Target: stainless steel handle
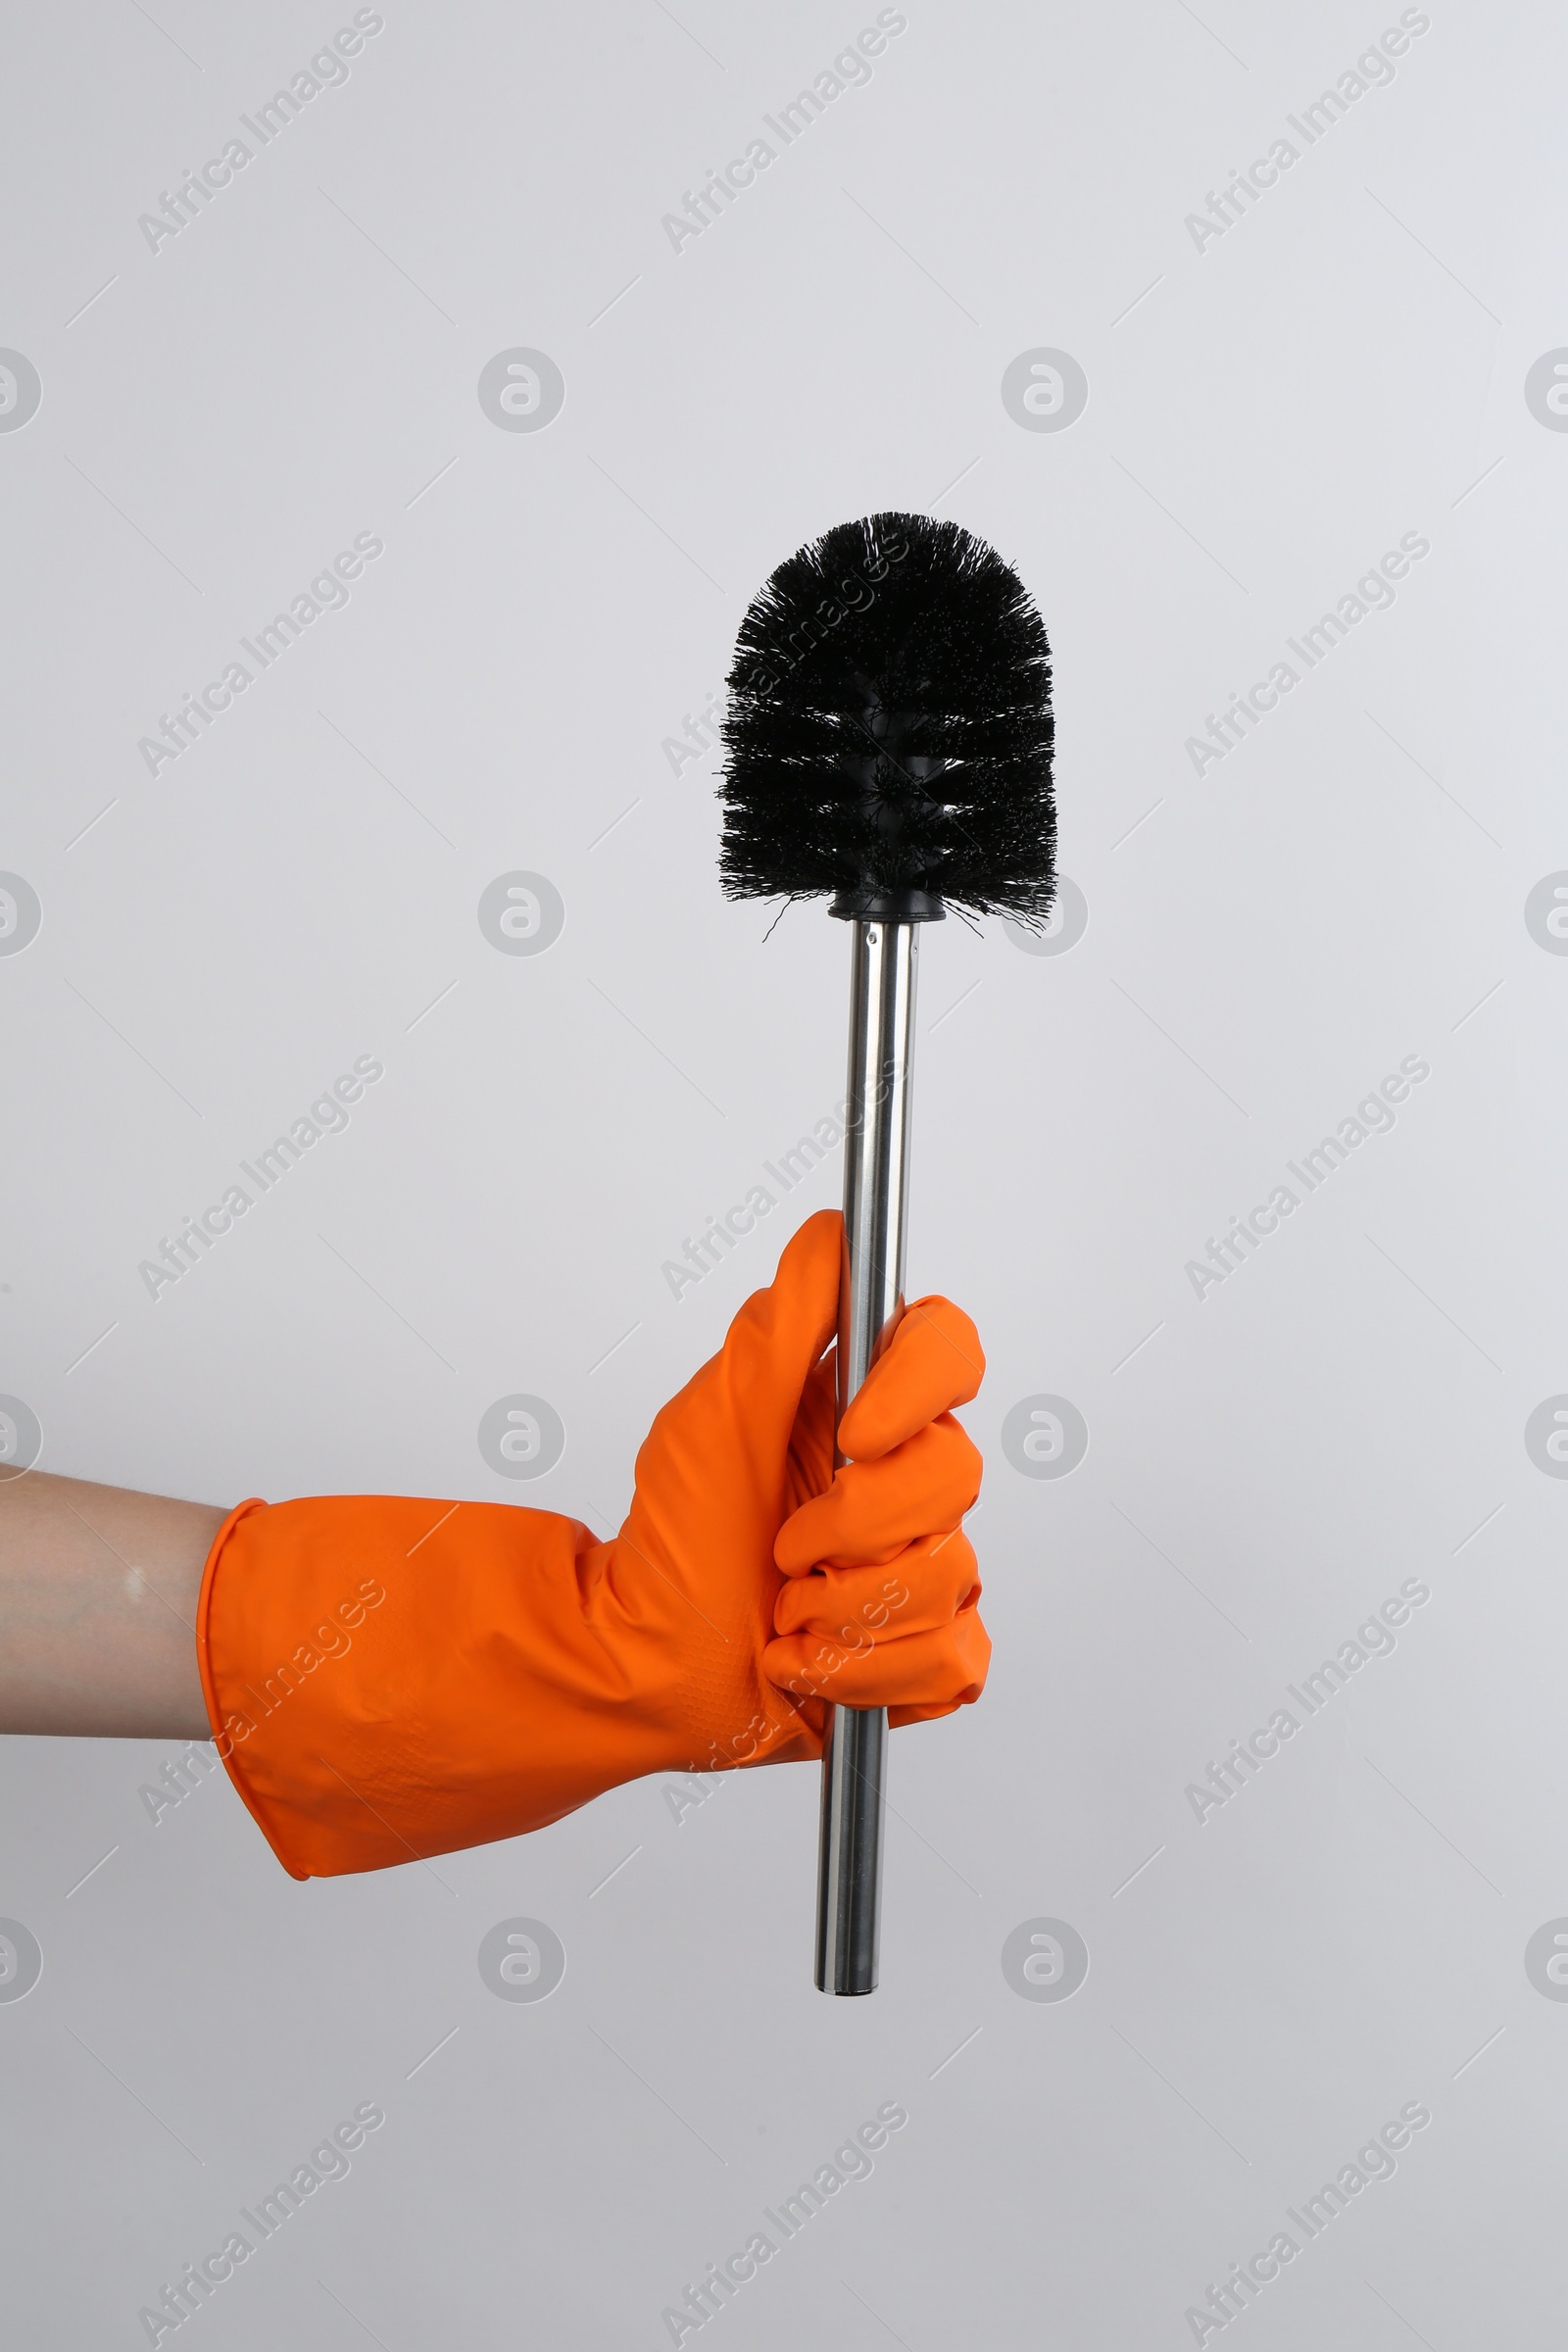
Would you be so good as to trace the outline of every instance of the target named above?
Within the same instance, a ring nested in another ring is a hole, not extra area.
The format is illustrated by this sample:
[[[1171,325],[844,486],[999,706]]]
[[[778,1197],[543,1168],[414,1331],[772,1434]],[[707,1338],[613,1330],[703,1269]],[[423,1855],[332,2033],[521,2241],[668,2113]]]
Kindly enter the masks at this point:
[[[844,1177],[844,1250],[837,1353],[837,1408],[841,1418],[903,1313],[911,1120],[911,1070],[919,923],[857,919],[852,922],[852,978]],[[877,1987],[887,1712],[833,1705],[823,1756],[815,1965],[817,1989],[843,1995],[864,1995]]]

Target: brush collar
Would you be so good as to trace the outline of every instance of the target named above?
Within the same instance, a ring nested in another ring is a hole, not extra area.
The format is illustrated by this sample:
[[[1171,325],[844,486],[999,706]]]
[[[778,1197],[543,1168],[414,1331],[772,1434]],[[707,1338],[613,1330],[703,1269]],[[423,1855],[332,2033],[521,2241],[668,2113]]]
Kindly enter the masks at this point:
[[[829,904],[828,912],[836,918],[887,922],[919,922],[945,919],[946,908],[940,896],[917,888],[881,888],[872,884],[842,887]]]

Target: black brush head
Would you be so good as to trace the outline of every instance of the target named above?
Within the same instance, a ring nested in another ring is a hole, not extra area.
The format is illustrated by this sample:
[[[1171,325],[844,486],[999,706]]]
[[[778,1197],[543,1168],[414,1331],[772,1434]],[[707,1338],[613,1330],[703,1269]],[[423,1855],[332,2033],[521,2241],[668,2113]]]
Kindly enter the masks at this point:
[[[1050,649],[1042,619],[1017,574],[992,548],[955,523],[913,514],[884,513],[836,527],[780,564],[753,602],[740,630],[729,679],[721,878],[727,898],[834,896],[832,913],[891,920],[939,918],[946,903],[978,914],[1004,913],[1035,925],[1050,913],[1055,885]]]

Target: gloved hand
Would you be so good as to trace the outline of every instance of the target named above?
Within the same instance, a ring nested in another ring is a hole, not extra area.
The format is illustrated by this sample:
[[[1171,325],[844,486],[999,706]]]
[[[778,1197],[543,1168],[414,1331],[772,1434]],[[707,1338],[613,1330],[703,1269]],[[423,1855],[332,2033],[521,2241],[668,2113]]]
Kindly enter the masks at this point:
[[[948,1408],[975,1396],[985,1364],[972,1323],[944,1298],[915,1300],[844,1419],[839,1441],[852,1461],[833,1475],[834,1361],[842,1220],[822,1211],[789,1242],[773,1284],[742,1306],[720,1350],[659,1414],[637,1459],[635,1496],[620,1535],[605,1544],[570,1518],[504,1505],[362,1496],[243,1504],[224,1521],[206,1568],[196,1630],[204,1691],[220,1755],[285,1869],[298,1878],[366,1870],[516,1835],[556,1820],[611,1787],[658,1770],[707,1770],[819,1756],[829,1702],[889,1706],[895,1725],[944,1714],[979,1695],[989,1659],[973,1552],[958,1524],[978,1493],[981,1458]]]

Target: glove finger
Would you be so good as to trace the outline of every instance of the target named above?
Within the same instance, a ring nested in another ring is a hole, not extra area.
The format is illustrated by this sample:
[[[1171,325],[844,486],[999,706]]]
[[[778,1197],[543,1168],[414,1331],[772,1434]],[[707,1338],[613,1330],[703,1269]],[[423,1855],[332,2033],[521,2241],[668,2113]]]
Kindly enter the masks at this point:
[[[889,1708],[888,1713],[889,1729],[902,1728],[909,1724],[936,1720],[958,1711],[961,1700],[946,1704],[914,1705]]]
[[[808,1374],[789,1443],[785,1474],[785,1491],[780,1516],[785,1518],[811,1496],[825,1493],[834,1474],[834,1441],[836,1414],[834,1350],[830,1350]]]
[[[810,1635],[856,1650],[945,1626],[980,1593],[975,1550],[961,1530],[922,1539],[905,1548],[890,1562],[880,1566],[829,1567],[807,1576],[786,1580],[779,1588],[774,1606],[774,1629],[776,1636]]]
[[[976,1396],[985,1371],[985,1358],[976,1328],[967,1313],[943,1297],[931,1296],[910,1301],[887,1348],[844,1415],[839,1432],[840,1449],[855,1462],[880,1458],[944,1412]]]
[[[782,1250],[772,1285],[750,1296],[733,1319],[718,1361],[726,1364],[750,1415],[760,1403],[774,1404],[793,1415],[808,1376],[836,1332],[842,1252],[840,1212],[823,1209],[807,1220]]]
[[[738,1527],[752,1528],[759,1507],[782,1514],[788,1491],[786,1459],[803,1392],[837,1327],[842,1219],[837,1211],[820,1211],[808,1220],[785,1247],[772,1284],[749,1298],[734,1316],[722,1348],[658,1414],[636,1463],[639,1493],[652,1506],[657,1496],[667,1528],[708,1525],[721,1544],[736,1540]]]
[[[930,1707],[945,1711],[977,1698],[986,1681],[991,1645],[976,1607],[963,1610],[945,1627],[875,1644],[859,1655],[807,1634],[776,1638],[763,1651],[763,1668],[770,1681],[799,1699],[813,1696],[854,1707]]]
[[[951,1414],[944,1414],[879,1459],[839,1469],[828,1492],[807,1500],[780,1528],[774,1546],[775,1563],[785,1576],[799,1576],[825,1562],[850,1565],[885,1562],[915,1538],[956,1528],[978,1496],[983,1464],[977,1448]]]

